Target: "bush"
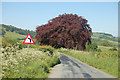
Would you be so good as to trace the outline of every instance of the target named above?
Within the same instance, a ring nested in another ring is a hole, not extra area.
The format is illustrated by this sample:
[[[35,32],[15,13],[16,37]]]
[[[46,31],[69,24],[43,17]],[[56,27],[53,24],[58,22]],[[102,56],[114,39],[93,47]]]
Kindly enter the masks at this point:
[[[103,40],[100,44],[100,45],[105,46],[112,46],[112,44],[107,40]]]
[[[86,51],[96,51],[101,52],[101,49],[97,49],[98,47],[96,43],[91,43],[93,44],[86,45]]]
[[[2,27],[2,35],[3,37],[5,33],[6,33],[4,29]],[[0,32],[0,34],[1,34],[1,33]]]
[[[101,49],[97,49],[97,52],[102,52],[102,50]]]
[[[3,38],[2,39],[2,43],[3,47],[4,47],[16,44],[18,42],[20,42],[16,39],[10,39],[5,37]]]
[[[118,48],[114,47],[108,50],[112,51],[117,51],[117,49]]]
[[[86,45],[86,51],[97,51],[98,46],[97,45],[96,43],[91,43],[93,44]]]
[[[53,66],[59,63],[60,62],[59,59],[59,54],[55,53],[54,53],[50,56],[46,54],[43,53],[45,52],[40,51],[37,49],[33,48],[29,49],[30,48],[24,48],[20,50],[17,50],[11,47],[8,47],[0,49],[2,53],[0,54],[1,58],[2,73],[2,78],[47,78],[50,70],[51,70],[51,66]],[[14,51],[10,51],[12,50],[14,49]],[[55,56],[52,56],[53,55]]]
[[[8,46],[12,44],[8,43],[8,41],[4,38],[2,38],[2,46],[4,49],[7,45]]]
[[[14,48],[17,47],[17,49],[21,49],[26,47],[26,45],[19,41],[20,40],[6,38],[2,38],[2,46],[3,48],[8,47],[10,46]]]
[[[47,50],[50,54],[51,56],[55,50],[53,47],[49,46],[40,46],[39,49],[40,50],[44,52],[47,52]]]

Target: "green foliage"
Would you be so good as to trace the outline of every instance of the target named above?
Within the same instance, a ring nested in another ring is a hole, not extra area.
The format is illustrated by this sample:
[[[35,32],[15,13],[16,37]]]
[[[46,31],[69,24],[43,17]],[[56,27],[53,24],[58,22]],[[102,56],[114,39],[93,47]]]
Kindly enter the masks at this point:
[[[92,42],[96,42],[99,46],[101,42],[102,44],[103,40],[108,40],[111,44],[111,46],[118,46],[118,37],[115,37],[110,34],[105,33],[93,32],[93,34],[91,38],[92,38]]]
[[[31,35],[34,39],[35,33],[35,32],[31,30],[32,31],[28,30],[24,30],[19,28],[17,28],[11,25],[6,25],[2,24],[1,26],[0,24],[0,27],[4,28],[6,31],[7,32],[15,32],[21,35],[26,35],[31,34]]]
[[[86,51],[96,51],[101,52],[100,48],[99,50],[97,44],[95,43],[91,43],[93,44],[86,45]]]
[[[19,41],[15,39],[10,39],[2,38],[2,45],[4,48],[8,46],[11,46],[17,43]]]
[[[8,38],[12,39],[23,40],[28,36],[26,35],[21,35],[15,32],[5,32],[7,33],[3,36],[7,39]]]
[[[6,33],[4,29],[1,27],[0,28],[0,36],[4,36],[5,32]]]
[[[6,41],[12,45],[16,44],[18,41],[19,40],[13,39],[7,39],[9,38],[5,39],[8,40]]]
[[[4,36],[6,32],[4,31],[6,30],[2,29],[2,36]]]
[[[6,46],[10,46],[11,44],[4,38],[2,38],[2,47],[5,48]]]
[[[113,48],[110,46],[100,46],[100,45],[97,47],[103,51],[109,51],[109,49]]]
[[[39,49],[40,50],[44,52],[47,52],[47,50],[50,54],[51,56],[55,50],[53,47],[49,46],[40,46]],[[48,53],[48,55],[49,55],[49,54]]]
[[[17,49],[21,49],[26,47],[27,46],[18,40],[16,39],[3,38],[2,39],[2,46],[3,48],[8,47],[10,46],[15,48],[17,45]]]
[[[8,48],[4,48],[0,49],[1,51],[2,49],[2,53],[0,55],[2,58],[2,64],[3,62],[2,67],[3,71],[2,72],[2,77],[5,78],[47,78],[50,70],[52,69],[49,69],[60,62],[59,57],[59,55],[55,52],[52,54],[50,55],[44,54],[49,52],[43,52],[40,50],[33,48],[25,48],[21,50],[17,50],[15,49],[11,47],[6,47]],[[15,50],[13,51],[12,51],[13,49]]]
[[[97,51],[98,52],[102,52],[102,50],[98,48]]]
[[[100,45],[105,46],[112,46],[112,44],[107,40],[103,40],[100,44]]]
[[[105,33],[94,32],[92,38],[96,39],[95,38],[98,40],[106,39],[112,41],[116,41],[117,43],[118,39],[117,37],[113,37],[111,34]]]
[[[112,51],[117,51],[117,49],[118,48],[114,47],[108,50]]]

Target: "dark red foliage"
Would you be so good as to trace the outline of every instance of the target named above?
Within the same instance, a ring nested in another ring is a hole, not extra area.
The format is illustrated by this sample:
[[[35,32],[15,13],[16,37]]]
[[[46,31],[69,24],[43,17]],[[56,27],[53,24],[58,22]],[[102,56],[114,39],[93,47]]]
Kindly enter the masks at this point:
[[[85,48],[86,43],[87,41],[89,45],[91,42],[91,37],[92,31],[90,27],[89,28],[89,24],[87,24],[87,20],[83,18],[82,17],[75,14],[74,15],[72,14],[62,14],[64,15],[59,15],[59,16],[48,21],[48,23],[44,25],[40,26],[39,25],[36,29],[36,36],[37,42],[41,43],[39,44],[50,45],[56,48],[64,47],[65,48],[70,48],[77,47],[78,50],[84,50]]]

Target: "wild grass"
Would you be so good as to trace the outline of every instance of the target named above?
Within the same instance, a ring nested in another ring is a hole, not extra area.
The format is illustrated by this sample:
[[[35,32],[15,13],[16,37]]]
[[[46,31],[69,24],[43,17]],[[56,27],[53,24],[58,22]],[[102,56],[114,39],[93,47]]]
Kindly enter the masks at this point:
[[[2,46],[2,36],[0,36],[0,49]]]
[[[110,51],[108,50],[114,47],[111,47],[107,46],[109,47],[103,46],[99,46],[97,47],[103,51]]]
[[[104,52],[106,51],[102,52],[91,52],[81,51],[69,49],[65,49],[61,48],[62,49],[57,50],[63,53],[73,57],[83,62],[88,64],[89,65],[101,70],[115,77],[118,77],[118,55],[117,51],[108,51]]]
[[[51,66],[52,67],[60,62],[59,60],[59,56],[55,50],[54,50],[51,55],[50,50],[42,51],[42,49],[34,48],[24,48],[20,50],[18,50],[14,48],[10,47],[5,47],[7,48],[1,48],[1,52],[2,52],[0,55],[2,58],[2,77],[5,78],[47,78],[48,75],[50,70],[51,70]],[[44,49],[47,47],[43,47]]]
[[[28,36],[17,34],[19,33],[13,32],[9,32],[11,31],[7,32],[6,30],[6,34],[3,36],[10,39],[24,39]]]

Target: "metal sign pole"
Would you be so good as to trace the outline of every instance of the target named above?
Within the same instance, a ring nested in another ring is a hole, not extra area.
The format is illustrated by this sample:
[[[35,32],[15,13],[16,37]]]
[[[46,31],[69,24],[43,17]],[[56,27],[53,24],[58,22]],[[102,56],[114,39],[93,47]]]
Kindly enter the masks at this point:
[[[27,48],[29,48],[30,44],[29,45],[28,43]]]

